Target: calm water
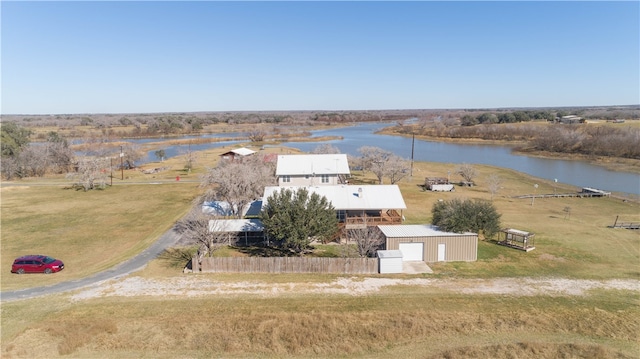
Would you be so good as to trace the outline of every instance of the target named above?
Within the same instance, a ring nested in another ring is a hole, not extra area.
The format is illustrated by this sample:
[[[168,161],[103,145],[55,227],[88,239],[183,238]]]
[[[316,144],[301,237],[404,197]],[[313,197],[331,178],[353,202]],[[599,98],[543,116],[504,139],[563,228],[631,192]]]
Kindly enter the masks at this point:
[[[608,191],[623,192],[640,195],[640,175],[631,173],[610,171],[602,167],[583,161],[535,158],[513,154],[509,146],[456,144],[420,140],[416,139],[414,147],[414,161],[448,163],[452,164],[452,172],[457,164],[463,163],[493,165],[499,167],[509,168],[541,178],[580,187],[592,187]],[[342,136],[344,140],[326,141],[344,153],[359,157],[358,149],[363,146],[373,146],[385,149],[407,159],[411,159],[412,139],[398,136],[380,135],[373,133],[377,130],[394,123],[365,123],[350,127],[313,131],[313,136]],[[282,145],[309,152],[321,144],[317,142],[287,142]],[[232,145],[241,141],[229,141],[222,143],[215,143],[190,146],[192,151]],[[164,148],[167,158],[187,152],[187,146],[170,146]],[[148,156],[150,160],[156,160],[152,150]],[[216,137],[231,137],[231,134],[220,134]]]

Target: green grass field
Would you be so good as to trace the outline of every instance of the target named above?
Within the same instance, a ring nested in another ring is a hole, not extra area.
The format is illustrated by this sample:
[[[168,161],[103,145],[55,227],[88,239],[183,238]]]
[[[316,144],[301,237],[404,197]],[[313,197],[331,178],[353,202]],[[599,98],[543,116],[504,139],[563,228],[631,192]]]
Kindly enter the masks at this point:
[[[637,358],[639,353],[640,313],[637,291],[595,290],[579,296],[557,296],[465,295],[412,286],[394,286],[366,296],[336,294],[220,295],[193,298],[167,297],[110,297],[73,301],[70,293],[2,304],[1,356],[6,359],[39,356],[78,358],[224,358],[337,357],[381,358],[392,357],[421,358],[553,358],[560,357]],[[87,192],[64,189],[64,179],[46,179],[57,185],[41,186],[43,180],[19,182],[20,186],[3,186],[1,193],[1,286],[3,291],[51,284],[80,278],[105,269],[142,251],[186,212],[199,192],[197,175],[218,158],[213,151],[200,156],[200,165],[190,174],[183,173],[179,159],[161,164],[171,169],[154,176],[126,171],[124,181],[104,190]],[[567,199],[515,199],[511,197],[532,192],[534,183],[540,184],[537,193],[553,193],[555,184],[506,169],[478,166],[477,187],[458,188],[452,193],[424,192],[419,186],[426,176],[445,176],[454,164],[415,163],[413,178],[399,183],[408,208],[404,213],[407,223],[429,223],[432,204],[440,199],[463,198],[491,198],[484,184],[488,175],[497,174],[504,180],[503,188],[495,195],[494,203],[502,217],[503,226],[535,232],[535,250],[527,253],[480,241],[478,262],[430,264],[435,274],[408,277],[446,279],[515,277],[593,279],[638,279],[640,275],[640,234],[636,231],[606,228],[618,217],[626,222],[640,222],[640,204],[613,198]],[[15,256],[37,252],[64,259],[67,269],[54,275],[13,275],[8,272]],[[340,275],[208,275],[196,275],[227,282],[257,281],[267,283],[330,283]],[[134,276],[146,278],[194,278],[162,257]],[[370,180],[371,176],[355,173],[354,182]],[[577,189],[561,186],[556,191],[569,192]],[[182,173],[182,182],[175,182],[175,175]],[[163,184],[137,184],[144,181]]]

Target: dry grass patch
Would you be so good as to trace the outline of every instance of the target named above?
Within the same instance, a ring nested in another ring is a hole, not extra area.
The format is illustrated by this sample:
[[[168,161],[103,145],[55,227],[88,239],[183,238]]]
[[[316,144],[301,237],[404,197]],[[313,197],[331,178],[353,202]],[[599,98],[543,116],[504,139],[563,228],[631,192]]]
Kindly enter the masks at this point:
[[[52,311],[15,337],[3,342],[3,357],[15,357],[20,350],[30,352],[21,345],[46,338],[56,354],[72,357],[96,357],[105,356],[131,357],[141,353],[167,359],[177,353],[189,357],[388,357],[400,353],[420,353],[420,357],[443,357],[460,358],[487,350],[498,358],[507,357],[510,348],[524,357],[554,358],[558,352],[574,357],[590,353],[602,353],[612,358],[630,357],[638,351],[637,333],[640,328],[640,312],[633,294],[607,292],[587,297],[530,297],[525,300],[503,296],[474,296],[429,294],[407,287],[397,291],[387,291],[363,297],[332,295],[283,296],[268,298],[246,295],[197,299],[97,299]]]

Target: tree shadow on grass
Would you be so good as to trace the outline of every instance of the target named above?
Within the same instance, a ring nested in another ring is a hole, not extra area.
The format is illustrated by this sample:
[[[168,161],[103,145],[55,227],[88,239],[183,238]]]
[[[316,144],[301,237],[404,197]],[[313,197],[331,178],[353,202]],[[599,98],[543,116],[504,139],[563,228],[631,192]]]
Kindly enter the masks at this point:
[[[173,268],[184,268],[191,260],[197,251],[197,247],[175,247],[164,250],[158,257],[159,259],[164,260],[168,267]]]

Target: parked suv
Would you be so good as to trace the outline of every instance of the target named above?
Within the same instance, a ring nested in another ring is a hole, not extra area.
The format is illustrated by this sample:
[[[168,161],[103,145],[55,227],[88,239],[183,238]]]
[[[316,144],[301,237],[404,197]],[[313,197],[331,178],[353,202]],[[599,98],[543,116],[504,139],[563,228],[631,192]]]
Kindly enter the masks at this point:
[[[64,264],[62,261],[43,255],[26,255],[18,258],[14,260],[11,271],[13,273],[21,274],[26,273],[42,273],[49,274],[54,272],[58,272],[64,269]]]

